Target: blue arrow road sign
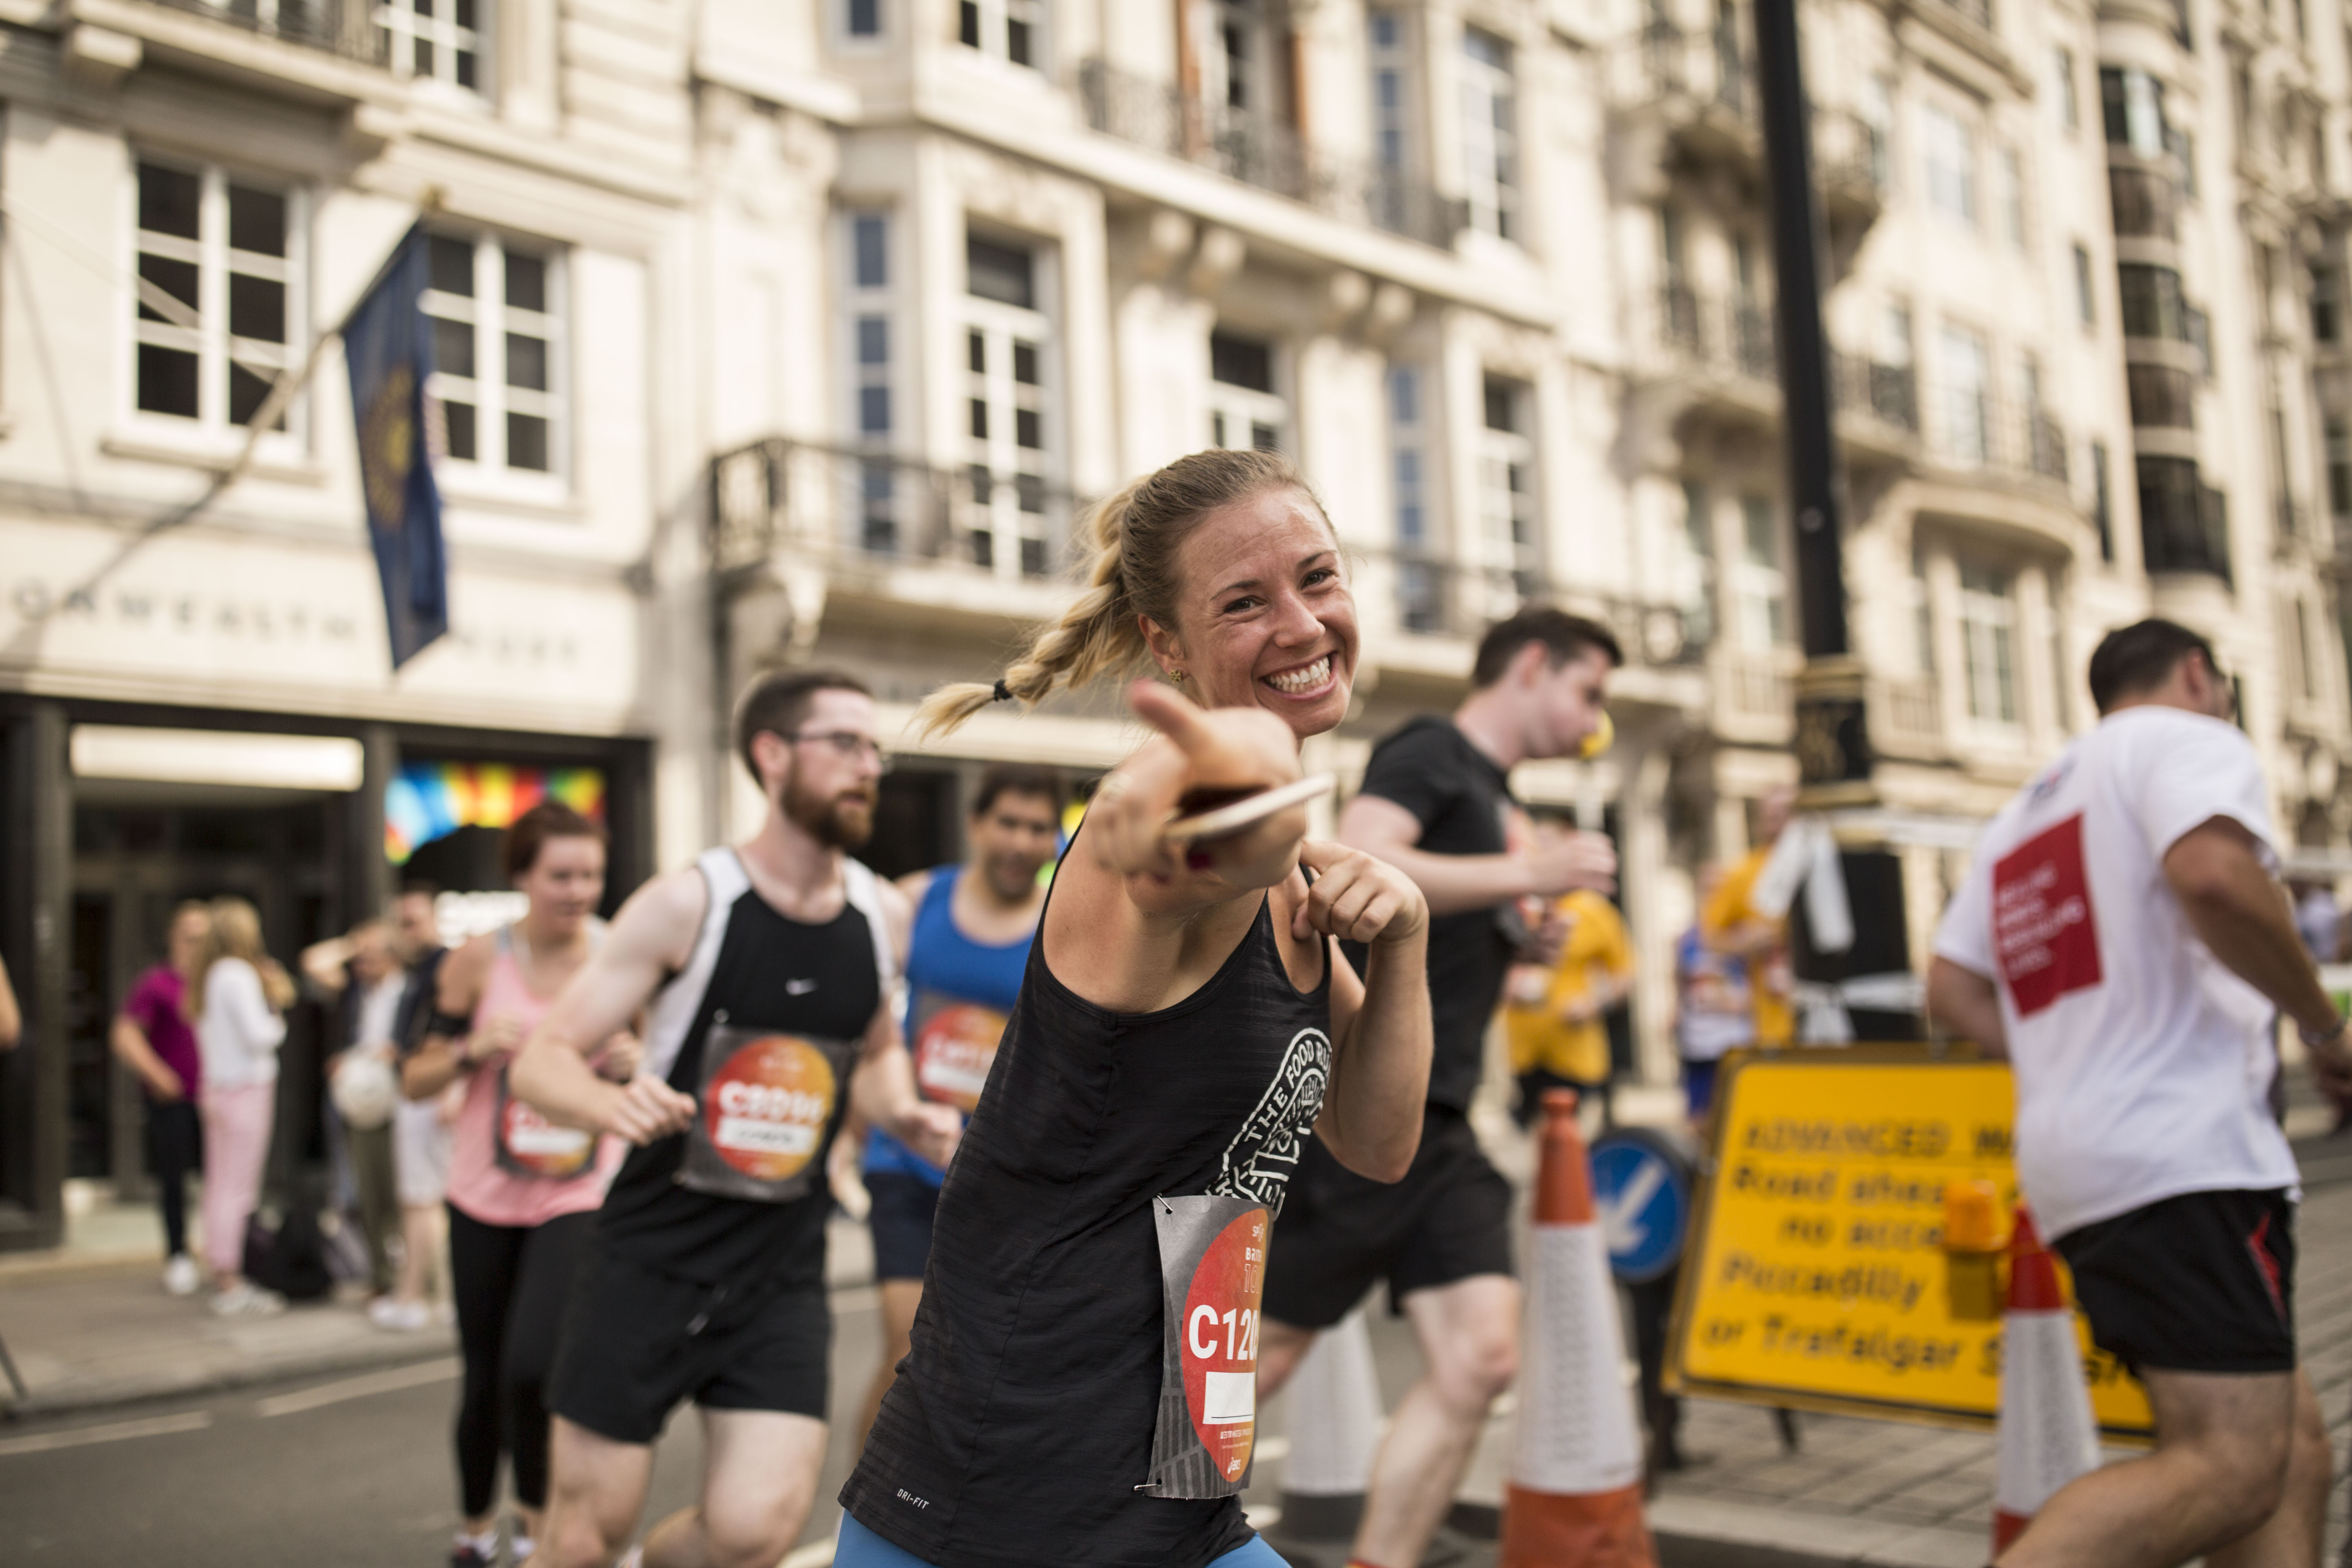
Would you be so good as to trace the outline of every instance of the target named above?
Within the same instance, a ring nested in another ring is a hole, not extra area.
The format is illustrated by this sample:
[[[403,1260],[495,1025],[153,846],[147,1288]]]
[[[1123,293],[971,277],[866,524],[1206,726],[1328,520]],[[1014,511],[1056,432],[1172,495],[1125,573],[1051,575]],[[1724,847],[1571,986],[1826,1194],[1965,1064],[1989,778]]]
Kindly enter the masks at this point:
[[[1622,1282],[1638,1285],[1659,1278],[1678,1262],[1690,1220],[1690,1179],[1687,1164],[1652,1136],[1636,1130],[1620,1130],[1602,1135],[1592,1146],[1591,1160],[1595,1205],[1614,1275]]]

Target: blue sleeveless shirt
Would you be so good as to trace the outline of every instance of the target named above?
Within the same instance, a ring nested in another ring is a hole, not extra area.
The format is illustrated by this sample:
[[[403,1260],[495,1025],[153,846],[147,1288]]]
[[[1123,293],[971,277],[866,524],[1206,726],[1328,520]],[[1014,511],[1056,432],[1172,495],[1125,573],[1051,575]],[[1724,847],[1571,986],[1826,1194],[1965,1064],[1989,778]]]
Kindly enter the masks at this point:
[[[940,1065],[922,1047],[925,1026],[944,1008],[964,1004],[1009,1018],[1020,990],[1034,934],[1009,944],[991,945],[972,941],[955,925],[951,912],[953,894],[963,867],[952,864],[934,870],[914,920],[905,975],[908,995],[903,1025],[908,1048],[917,1058],[919,1091],[927,1099],[969,1106],[977,1097],[978,1083],[971,1084],[969,1098],[953,1091],[954,1065]],[[889,1133],[876,1129],[870,1132],[863,1158],[866,1173],[892,1173],[912,1174],[937,1187],[945,1174]]]

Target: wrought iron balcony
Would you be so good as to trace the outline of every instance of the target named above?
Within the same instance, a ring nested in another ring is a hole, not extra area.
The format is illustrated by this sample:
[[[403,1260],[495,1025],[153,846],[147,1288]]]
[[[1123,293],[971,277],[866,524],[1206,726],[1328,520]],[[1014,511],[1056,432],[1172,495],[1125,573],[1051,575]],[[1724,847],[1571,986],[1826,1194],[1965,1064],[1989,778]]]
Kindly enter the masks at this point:
[[[1332,216],[1446,248],[1467,222],[1466,204],[1395,171],[1333,156],[1309,146],[1294,128],[1254,111],[1205,101],[1165,82],[1135,77],[1095,58],[1079,67],[1078,86],[1088,124],[1097,132],[1205,167],[1236,180],[1291,198]]]
[[[1916,434],[1919,431],[1918,387],[1913,366],[1881,363],[1858,355],[1833,354],[1833,395],[1838,409],[1866,415],[1889,426]]]
[[[2119,237],[2176,240],[2180,189],[2178,180],[2161,169],[2111,162],[2108,176],[2115,234]]]
[[[1007,560],[1027,577],[1050,576],[1066,563],[1070,524],[1080,504],[1074,495],[1033,475],[996,475],[979,464],[948,469],[880,453],[771,437],[716,457],[710,466],[709,550],[713,571],[722,576],[756,568],[784,550],[854,564],[931,563],[993,574]]]
[[[2042,406],[2009,402],[1982,387],[1954,384],[1929,388],[1928,444],[1935,460],[1948,468],[2006,472],[2064,485],[2069,476],[2068,439],[2063,426]]]
[[[219,5],[208,0],[152,0],[174,10],[212,18],[260,36],[273,37],[365,64],[383,66],[388,59],[388,34],[374,22],[375,0],[230,0]]]
[[[1777,364],[1774,325],[1769,307],[1752,300],[1717,300],[1698,294],[1685,285],[1670,283],[1660,289],[1657,327],[1658,342],[1695,368],[1765,382],[1774,380]]]

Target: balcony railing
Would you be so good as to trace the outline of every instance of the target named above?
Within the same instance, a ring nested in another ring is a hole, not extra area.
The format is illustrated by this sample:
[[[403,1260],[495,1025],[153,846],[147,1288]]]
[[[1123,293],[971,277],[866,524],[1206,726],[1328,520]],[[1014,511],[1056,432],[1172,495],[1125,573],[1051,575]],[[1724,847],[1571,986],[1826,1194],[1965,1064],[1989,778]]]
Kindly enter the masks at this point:
[[[1702,295],[1685,285],[1669,283],[1659,291],[1657,332],[1659,344],[1694,365],[1724,374],[1769,382],[1776,375],[1777,359],[1773,321],[1769,307],[1751,300],[1717,300]]]
[[[711,463],[710,560],[716,573],[758,566],[783,548],[843,561],[890,563],[930,563],[991,573],[1008,561],[1025,577],[1049,576],[1066,564],[1070,524],[1080,504],[1075,496],[1032,475],[995,475],[979,464],[947,469],[895,456],[772,437],[717,457]]]
[[[1737,128],[1738,142],[1760,160],[1760,107],[1752,62],[1739,33],[1722,27],[1689,31],[1668,23],[1652,23],[1634,37],[1633,47],[1611,63],[1617,102],[1627,107],[1673,101],[1716,112]],[[1885,132],[1848,110],[1817,105],[1811,112],[1814,172],[1824,191],[1849,198],[1857,193],[1883,195],[1890,174],[1890,149]]]
[[[2107,171],[2115,234],[2119,237],[2175,240],[2180,196],[2179,182],[2168,174],[2151,168],[2114,163]]]
[[[1919,431],[1918,388],[1915,367],[1878,363],[1861,356],[1833,353],[1833,396],[1839,410],[1864,414],[1885,424],[1916,434]]]
[[[2005,471],[2065,484],[2069,472],[2067,437],[2063,426],[2042,406],[2008,402],[1981,388],[1959,384],[1929,388],[1928,445],[1937,461],[1949,468]]]
[[[1682,97],[1718,106],[1740,120],[1752,121],[1758,110],[1753,67],[1737,32],[1727,27],[1689,31],[1664,22],[1648,25],[1638,36],[1638,59],[1643,79],[1641,92],[1644,97]]]
[[[366,64],[383,65],[388,58],[388,35],[374,23],[375,0],[229,0],[224,5],[205,0],[156,0],[171,8],[218,20],[261,36],[275,37]]]
[[[1549,603],[1601,622],[1615,634],[1629,662],[1659,667],[1687,666],[1703,658],[1711,627],[1704,607],[1662,605],[1581,592],[1536,573],[1456,562],[1407,550],[1366,554],[1366,563],[1375,574],[1390,578],[1400,621],[1409,631],[1474,640],[1490,625],[1531,602]]]
[[[1467,222],[1467,205],[1394,171],[1329,155],[1308,145],[1295,128],[1253,111],[1204,101],[1166,83],[1129,75],[1097,59],[1082,64],[1077,77],[1080,94],[1090,128],[1306,204],[1335,216],[1446,248]]]

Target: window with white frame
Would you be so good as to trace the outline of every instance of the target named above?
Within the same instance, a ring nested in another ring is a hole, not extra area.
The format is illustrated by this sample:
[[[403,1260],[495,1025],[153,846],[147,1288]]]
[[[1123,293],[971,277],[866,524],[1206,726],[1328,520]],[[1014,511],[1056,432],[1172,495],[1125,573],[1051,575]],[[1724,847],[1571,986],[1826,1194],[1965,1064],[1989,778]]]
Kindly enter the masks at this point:
[[[1935,626],[1928,563],[1925,548],[1915,540],[1909,572],[1905,585],[1911,617],[1913,674],[1922,677],[1932,677],[1937,668],[1935,643]]]
[[[1682,485],[1684,578],[1682,592],[1687,643],[1701,647],[1712,641],[1716,631],[1716,549],[1711,496],[1704,484],[1686,479]]]
[[[1266,340],[1220,331],[1211,336],[1210,445],[1218,448],[1282,450],[1288,422],[1288,408],[1276,388],[1275,346]]]
[[[483,90],[485,57],[494,29],[488,11],[496,0],[380,0],[373,13],[376,26],[384,34],[388,62],[394,74],[422,80],[440,81],[472,92]]]
[[[1864,80],[1859,101],[1859,119],[1866,134],[1869,168],[1873,184],[1882,193],[1892,191],[1895,182],[1894,130],[1895,120],[1894,79],[1883,74],[1873,74]]]
[[[1530,389],[1522,383],[1488,375],[1483,386],[1483,416],[1478,445],[1478,482],[1483,553],[1491,590],[1501,590],[1507,575],[1510,599],[1536,597],[1542,591],[1541,544]],[[1490,590],[1489,600],[1501,601],[1506,595]],[[1510,605],[1497,604],[1494,613],[1507,613]]]
[[[1978,207],[1975,135],[1970,126],[1957,114],[1941,105],[1930,102],[1923,106],[1923,142],[1928,201],[1932,208],[1956,221],[1974,227],[1978,221]]]
[[[527,246],[495,235],[436,233],[429,237],[430,277],[423,305],[432,322],[436,365],[431,390],[441,407],[447,458],[485,470],[552,475],[563,471],[565,355],[562,256],[553,248]]]
[[[1286,95],[1275,31],[1263,0],[1204,0],[1194,13],[1206,20],[1202,34],[1207,42],[1195,52],[1202,102],[1233,115],[1278,118]]]
[[[1471,227],[1513,241],[1521,237],[1519,153],[1516,118],[1516,83],[1512,47],[1499,37],[1475,28],[1465,28],[1461,65],[1462,138],[1465,192]]]
[[[134,199],[138,286],[133,298],[132,405],[137,411],[223,429],[249,424],[296,353],[307,315],[302,267],[303,207],[299,194],[227,174],[218,168],[141,159],[137,165]],[[295,411],[289,410],[278,427],[292,428]]]
[[[1428,465],[1432,443],[1424,406],[1423,375],[1417,366],[1395,365],[1389,372],[1387,384],[1391,459],[1391,474],[1400,619],[1410,629],[1425,632],[1442,629],[1444,619],[1444,584],[1441,567],[1434,558],[1429,508],[1432,487]]]
[[[1381,173],[1392,179],[1402,178],[1412,163],[1412,98],[1413,54],[1405,16],[1394,10],[1381,10],[1370,13],[1367,25],[1371,82],[1372,129],[1375,161]]]
[[[1748,495],[1741,500],[1741,551],[1733,583],[1737,635],[1740,647],[1763,653],[1787,642],[1787,578],[1777,506],[1769,496]]]
[[[1997,207],[2002,239],[2013,248],[2022,253],[2027,247],[2026,208],[2023,165],[2020,153],[2015,147],[2002,146],[1998,152],[1994,163],[1997,184]]]
[[[847,515],[859,547],[878,553],[894,554],[910,542],[902,536],[900,484],[894,460],[896,364],[899,347],[893,287],[892,218],[886,211],[852,211],[841,216],[843,340],[846,348],[845,418],[850,445],[861,451],[849,485]]]
[[[2056,100],[2062,127],[2070,132],[2079,128],[2080,113],[2074,57],[2071,50],[2063,47],[2053,48],[2053,66]]]
[[[1053,329],[1045,300],[1045,253],[1039,248],[971,234],[967,237],[967,290],[963,304],[966,423],[970,487],[967,542],[973,564],[1038,576],[1052,569],[1047,489],[1052,414]]]
[[[958,0],[958,39],[966,46],[1020,66],[1043,68],[1045,62],[1045,0]]]
[[[1984,564],[1962,561],[1959,571],[1959,611],[1968,710],[1972,720],[2010,728],[2018,724],[2015,664],[2017,616],[2013,577],[2008,573]]]
[[[840,0],[843,33],[845,37],[854,40],[876,39],[881,37],[884,29],[882,8],[883,0]]]
[[[1942,399],[1943,449],[1948,460],[1966,467],[1985,463],[1989,451],[1990,415],[1990,368],[1985,339],[1969,329],[1947,325],[1943,330],[1939,348],[1943,380]]]

